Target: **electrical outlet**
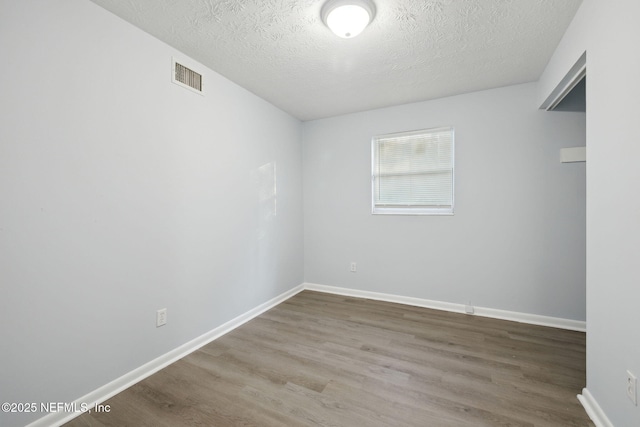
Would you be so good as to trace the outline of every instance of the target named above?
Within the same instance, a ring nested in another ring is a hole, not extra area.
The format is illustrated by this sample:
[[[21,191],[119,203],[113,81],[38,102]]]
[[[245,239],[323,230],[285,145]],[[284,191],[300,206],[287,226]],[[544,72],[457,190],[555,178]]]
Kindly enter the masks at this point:
[[[350,266],[350,270],[351,272],[355,272],[357,271],[357,267],[356,262],[351,262]]]
[[[167,310],[168,309],[165,308],[157,310],[156,315],[156,327],[164,326],[167,322]]]
[[[465,306],[465,313],[468,314],[474,314],[474,308],[470,303],[466,305]]]
[[[626,387],[627,395],[632,402],[637,406],[637,379],[634,374],[627,370],[627,380]]]

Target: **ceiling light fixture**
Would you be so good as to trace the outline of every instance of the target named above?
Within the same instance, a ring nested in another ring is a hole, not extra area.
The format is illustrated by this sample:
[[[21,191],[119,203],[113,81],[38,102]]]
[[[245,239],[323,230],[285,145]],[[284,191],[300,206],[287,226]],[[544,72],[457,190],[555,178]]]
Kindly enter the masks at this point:
[[[322,7],[321,14],[323,22],[338,36],[344,38],[353,38],[362,32],[373,19],[376,11],[375,4],[370,0],[328,0]]]

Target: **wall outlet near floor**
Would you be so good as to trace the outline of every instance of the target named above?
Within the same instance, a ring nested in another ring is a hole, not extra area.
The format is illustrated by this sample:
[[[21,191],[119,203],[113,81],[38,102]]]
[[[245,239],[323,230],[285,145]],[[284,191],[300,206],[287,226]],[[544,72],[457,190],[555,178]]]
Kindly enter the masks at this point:
[[[465,306],[465,313],[468,314],[474,314],[474,308],[470,303],[466,305]]]
[[[357,267],[356,262],[351,262],[350,265],[350,270],[351,272],[355,272],[357,271]]]
[[[627,382],[626,387],[627,395],[632,402],[637,406],[637,379],[634,374],[627,370],[626,375],[627,373]]]
[[[157,310],[156,315],[156,327],[164,326],[167,322],[167,310],[168,309],[165,308]]]

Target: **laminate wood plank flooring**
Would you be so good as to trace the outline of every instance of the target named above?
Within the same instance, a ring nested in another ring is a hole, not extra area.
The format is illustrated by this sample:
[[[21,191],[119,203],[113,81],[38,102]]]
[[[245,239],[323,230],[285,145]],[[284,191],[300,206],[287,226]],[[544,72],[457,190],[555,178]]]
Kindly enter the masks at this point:
[[[110,412],[84,414],[68,423],[66,427],[143,426],[339,426],[350,427],[401,426],[468,427],[489,426],[550,427],[593,426],[576,397],[585,385],[585,333],[576,332],[377,301],[307,291],[303,291],[258,317],[104,402],[110,406]]]

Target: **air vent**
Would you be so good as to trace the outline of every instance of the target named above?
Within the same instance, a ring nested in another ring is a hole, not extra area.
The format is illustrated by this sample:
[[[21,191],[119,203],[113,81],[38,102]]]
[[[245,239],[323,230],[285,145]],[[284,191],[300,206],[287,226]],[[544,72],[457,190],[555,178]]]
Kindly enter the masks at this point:
[[[202,95],[202,75],[193,70],[178,62],[174,58],[173,63],[173,69],[172,78],[173,82],[179,85],[189,89]]]

